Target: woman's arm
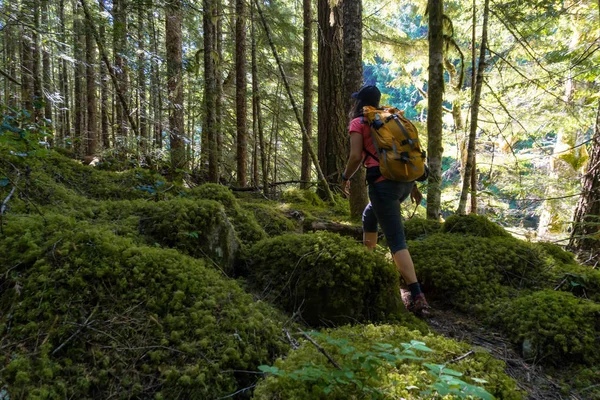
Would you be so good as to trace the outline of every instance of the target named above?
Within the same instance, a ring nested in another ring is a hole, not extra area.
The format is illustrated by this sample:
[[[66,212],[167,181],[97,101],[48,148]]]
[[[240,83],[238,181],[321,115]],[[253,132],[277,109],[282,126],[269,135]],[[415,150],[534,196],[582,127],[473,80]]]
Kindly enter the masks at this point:
[[[362,161],[363,141],[363,137],[361,133],[357,132],[350,132],[350,153],[346,167],[343,175],[348,181],[353,176],[360,166]]]

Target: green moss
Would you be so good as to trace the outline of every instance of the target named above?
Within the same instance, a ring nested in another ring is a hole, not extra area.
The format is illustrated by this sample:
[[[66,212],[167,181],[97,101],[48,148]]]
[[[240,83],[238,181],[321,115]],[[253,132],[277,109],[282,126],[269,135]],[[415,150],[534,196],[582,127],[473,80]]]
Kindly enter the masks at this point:
[[[497,237],[493,238],[440,234],[436,234],[419,241],[410,241],[408,245],[420,281],[427,291],[464,311],[485,311],[490,306],[517,290],[538,288],[547,280],[546,263],[539,249],[529,243],[510,238]]]
[[[288,189],[284,191],[282,197],[283,201],[287,203],[304,204],[310,205],[318,207],[323,207],[325,203],[318,196],[314,191],[308,190],[302,190],[293,188],[295,189]]]
[[[213,200],[221,203],[224,207],[227,215],[234,226],[237,234],[243,244],[250,245],[266,238],[268,236],[257,221],[253,214],[248,210],[242,208],[231,191],[222,185],[208,183],[197,187],[191,190],[187,196],[196,199]]]
[[[600,336],[600,304],[578,298],[569,293],[550,290],[545,290],[526,295],[506,304],[499,316],[498,322],[508,334],[511,339],[521,347],[526,358],[541,360],[547,363],[561,363],[565,360],[588,363],[597,363],[600,359],[600,349],[597,344]]]
[[[441,231],[445,233],[461,234],[465,235],[490,238],[493,237],[508,237],[512,236],[500,226],[491,221],[484,216],[472,214],[464,215],[456,215],[456,214],[447,218],[442,227]]]
[[[563,264],[576,264],[575,256],[573,253],[566,251],[560,246],[556,244],[549,242],[537,242],[534,244],[551,257],[557,262]]]
[[[335,340],[347,341],[347,345],[343,349],[324,340],[316,339],[330,356],[344,369],[355,363],[352,358],[355,353],[352,349],[363,352],[370,351],[375,343],[383,343],[402,349],[401,343],[408,343],[412,340],[424,341],[433,353],[419,352],[418,355],[425,358],[423,362],[441,364],[446,363],[472,350],[468,345],[430,334],[426,335],[403,326],[393,325],[365,325],[352,327],[347,326],[325,331],[327,335]],[[384,379],[370,380],[368,376],[363,377],[368,383],[386,394],[382,398],[391,399],[403,398],[420,399],[431,399],[433,395],[420,395],[435,379],[420,362],[405,361],[394,365],[383,364],[378,369],[378,375]],[[325,394],[322,387],[285,376],[270,375],[256,387],[254,398],[258,400],[270,400],[279,399],[294,400],[372,398],[358,388],[352,385],[337,385],[335,391]],[[517,387],[516,382],[504,373],[504,363],[483,352],[477,351],[470,356],[451,364],[452,369],[463,373],[465,381],[471,378],[485,379],[488,383],[481,385],[498,399],[521,399],[526,396]],[[304,365],[319,366],[330,372],[334,369],[325,357],[308,341],[302,343],[299,349],[291,352],[285,360],[278,360],[274,366],[289,373],[299,369]],[[366,374],[362,368],[352,372]]]
[[[297,225],[281,211],[277,208],[277,204],[245,203],[241,207],[252,212],[256,220],[265,232],[270,236],[277,236],[298,229]]]
[[[113,395],[118,398],[215,398],[227,395],[252,383],[253,376],[232,371],[255,370],[260,364],[269,363],[288,349],[280,337],[283,317],[265,303],[256,302],[232,280],[223,278],[220,272],[198,260],[181,255],[177,251],[139,246],[133,241],[114,235],[108,228],[49,213],[44,220],[38,217],[8,217],[0,243],[0,334],[3,339],[0,379],[13,398],[107,398]]]
[[[404,221],[404,228],[407,241],[408,240],[417,240],[422,239],[432,234],[437,233],[440,231],[442,225],[439,221],[435,220],[431,220],[419,218],[411,218]]]
[[[266,299],[279,305],[288,312],[299,314],[310,326],[359,320],[381,320],[387,318],[401,318],[404,309],[399,292],[399,276],[395,267],[381,255],[366,250],[363,246],[348,238],[325,232],[300,235],[287,235],[260,242],[250,249],[249,258],[251,262],[250,281],[256,291],[263,294]]]

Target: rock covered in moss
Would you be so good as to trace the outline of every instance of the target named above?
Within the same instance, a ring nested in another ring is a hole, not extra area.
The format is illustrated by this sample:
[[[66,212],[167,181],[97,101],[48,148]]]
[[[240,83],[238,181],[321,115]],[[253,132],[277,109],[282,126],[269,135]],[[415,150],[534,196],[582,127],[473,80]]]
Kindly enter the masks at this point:
[[[520,297],[514,301],[507,303],[498,317],[498,321],[513,341],[526,350],[524,355],[531,359],[558,364],[567,360],[592,364],[600,361],[600,305],[590,301],[577,298],[570,293],[550,290],[544,290]]]
[[[282,196],[282,200],[287,203],[304,204],[320,207],[324,206],[324,203],[314,191],[310,190],[303,190],[293,188],[295,189],[288,189],[284,191]]]
[[[198,186],[191,190],[188,196],[194,199],[214,200],[222,204],[230,220],[234,226],[238,236],[245,245],[250,245],[268,237],[257,221],[252,212],[241,207],[238,201],[229,189],[221,185],[209,183]]]
[[[460,379],[482,387],[498,399],[523,399],[525,394],[518,389],[515,381],[505,374],[503,362],[495,359],[487,353],[477,351],[473,354],[449,365],[449,361],[467,353],[471,349],[468,345],[430,334],[426,335],[406,327],[394,325],[365,325],[325,330],[316,340],[342,369],[337,380],[327,380],[336,373],[336,369],[312,343],[304,341],[299,349],[292,351],[286,359],[277,360],[274,366],[284,374],[270,375],[257,386],[254,396],[255,400],[273,400],[277,399],[296,400],[367,398],[374,399],[425,399],[438,398],[436,394],[426,392],[436,379],[423,364],[444,365],[463,374]],[[410,360],[387,362],[394,353],[394,347],[401,351],[414,340],[423,342],[432,352],[413,350],[415,355],[425,359],[417,361]],[[363,365],[359,355],[367,356]],[[488,383],[477,383],[473,378],[482,380]],[[369,376],[372,370],[378,377]],[[361,382],[362,386],[356,385],[351,382]],[[300,375],[311,378],[302,379]]]
[[[262,241],[251,248],[248,257],[251,261],[250,281],[257,292],[264,294],[266,300],[276,303],[290,313],[296,313],[311,326],[360,320],[380,320],[386,318],[398,318],[404,311],[399,291],[399,276],[395,267],[380,254],[367,251],[365,247],[353,240],[339,235],[324,232],[299,235],[290,234]]]
[[[285,233],[292,232],[298,228],[292,219],[288,217],[285,213],[277,209],[277,204],[245,203],[242,206],[242,207],[252,212],[257,221],[267,234],[271,237],[281,235]]]
[[[8,218],[0,242],[0,334],[3,339],[0,366],[0,378],[11,398],[213,398],[225,396],[251,384],[253,376],[234,371],[255,370],[261,364],[268,363],[288,349],[280,337],[283,317],[267,304],[254,302],[251,295],[245,293],[235,281],[223,277],[219,271],[205,265],[204,261],[186,257],[173,250],[139,246],[130,240],[116,236],[107,228],[56,215],[46,215],[44,219],[38,217]]]
[[[420,282],[429,290],[446,302],[466,311],[481,310],[501,300],[516,290],[540,287],[547,281],[546,264],[539,250],[529,243],[508,237],[479,237],[443,234],[435,234],[422,240],[409,242],[409,247]]]
[[[447,218],[442,227],[441,231],[444,233],[450,233],[481,237],[489,238],[494,237],[508,237],[512,236],[500,226],[491,221],[484,216],[474,214],[462,215],[455,214]]]

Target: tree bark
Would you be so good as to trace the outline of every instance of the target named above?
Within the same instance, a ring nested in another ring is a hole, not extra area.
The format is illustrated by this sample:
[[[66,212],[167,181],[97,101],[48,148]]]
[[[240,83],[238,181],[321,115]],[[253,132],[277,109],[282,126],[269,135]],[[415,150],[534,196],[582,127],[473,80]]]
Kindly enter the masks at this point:
[[[442,137],[443,130],[442,121],[442,111],[444,87],[443,50],[444,41],[443,36],[443,0],[429,0],[428,4],[429,16],[429,54],[428,109],[427,121],[428,141],[429,172],[427,195],[427,219],[438,220],[441,212],[442,154],[443,156]]]
[[[103,148],[106,150],[110,149],[109,121],[108,116],[108,81],[109,79],[106,65],[101,62],[100,69],[101,99],[101,135]],[[106,37],[104,24],[100,24],[99,31],[100,38],[103,42]],[[105,5],[104,0],[99,0],[100,11],[104,11]]]
[[[97,107],[96,84],[96,49],[91,28],[88,23],[85,34],[86,48],[86,62],[87,114],[87,129],[85,154],[89,156],[97,154]]]
[[[146,66],[145,47],[146,35],[144,21],[144,17],[146,13],[145,3],[141,2],[138,6],[138,14],[137,18],[138,26],[138,90],[138,100],[139,104],[138,108],[139,112],[139,140],[141,144],[141,152],[144,157],[148,154],[149,144],[149,139],[147,129],[147,113],[146,90]]]
[[[184,139],[184,101],[182,59],[182,24],[183,16],[181,0],[171,0],[166,4],[165,11],[165,35],[167,66],[167,80],[169,104],[169,135],[170,143],[171,165],[174,170],[187,168],[186,151]]]
[[[48,44],[44,44],[42,51],[42,68],[43,72],[42,76],[43,80],[43,95],[46,99],[44,109],[44,118],[48,121],[52,121],[53,117],[52,106],[52,101],[49,97],[49,95],[52,91],[52,84],[51,73],[52,69],[50,63],[50,54],[48,50]],[[48,15],[49,11],[48,4],[48,0],[42,0],[41,5],[41,23],[44,28],[48,30]]]
[[[125,57],[127,34],[127,0],[113,0],[113,37],[114,59],[114,73],[117,78],[118,87],[127,101],[128,95],[127,62]],[[128,142],[127,125],[126,121],[128,117],[121,102],[117,101],[115,106],[116,110],[116,114],[114,117],[114,122],[118,144],[117,147],[123,149],[127,149]]]
[[[217,47],[216,78],[217,91],[215,103],[216,124],[215,133],[216,138],[215,143],[211,143],[213,154],[208,161],[215,166],[210,170],[213,182],[218,182],[220,178],[220,171],[222,159],[222,146],[224,125],[223,124],[223,101],[224,97],[223,78],[223,0],[217,0],[217,7],[216,34],[216,43]]]
[[[21,63],[21,107],[26,110],[32,111],[33,107],[33,79],[32,38],[30,33],[24,25],[19,28],[20,32],[20,51],[21,55],[20,59]],[[30,10],[25,10],[26,6],[24,3],[21,16],[21,20],[27,22],[32,18],[26,13]]]
[[[82,157],[85,151],[87,144],[85,140],[86,136],[85,116],[86,108],[85,104],[86,94],[84,83],[86,79],[85,70],[85,56],[84,52],[85,46],[84,25],[82,19],[82,11],[77,1],[75,3],[73,29],[74,34],[73,38],[74,40],[73,47],[75,63],[74,86],[74,132],[71,140],[75,157]]]
[[[351,94],[359,90],[362,85],[363,79],[362,56],[362,0],[355,0],[351,1],[345,0],[342,5],[343,9],[344,70],[344,110],[350,110],[355,100],[351,98]],[[353,219],[360,218],[368,202],[367,190],[365,180],[365,169],[360,167],[351,180],[350,203],[350,212]]]
[[[64,139],[71,136],[70,97],[70,92],[67,69],[67,61],[63,58],[61,62],[59,62],[60,71],[59,76],[59,83],[62,99],[60,115],[61,117],[61,125],[57,132],[59,132],[55,145],[60,146],[65,146]],[[62,43],[62,50],[65,55],[67,51],[66,38],[66,21],[64,13],[64,0],[59,0],[59,11],[60,31]]]
[[[477,167],[476,152],[474,152],[473,157],[473,163],[471,175],[471,192],[470,196],[471,202],[471,206],[470,213],[477,214],[477,184],[478,180]],[[472,89],[471,87],[472,100],[474,97],[475,87],[477,82],[475,70],[474,68],[476,64],[476,53],[475,49],[476,37],[476,0],[473,0],[473,14],[472,21],[473,25],[472,38],[473,47],[472,56]]]
[[[252,72],[252,92],[253,96],[254,124],[257,135],[254,140],[258,142],[255,146],[255,163],[257,163],[257,158],[260,158],[260,163],[261,167],[263,192],[266,196],[268,193],[268,177],[266,161],[264,135],[264,131],[261,106],[260,101],[260,91],[258,81],[258,66],[256,43],[256,35],[253,10],[255,8],[251,4],[251,44]],[[258,164],[255,167],[255,185],[259,186],[258,173]],[[261,155],[256,155],[258,149]]]
[[[216,16],[216,5],[214,0],[204,0],[204,43],[204,66],[205,88],[204,100],[205,120],[203,130],[203,135],[205,142],[202,151],[206,154],[208,163],[208,179],[212,182],[218,182],[219,176],[217,158],[217,145],[216,141],[217,133],[216,103],[217,93],[217,87],[216,64],[214,55],[216,50],[215,35],[216,31],[214,23]],[[208,149],[205,152],[204,148]]]
[[[319,26],[318,61],[318,153],[320,166],[325,176],[329,186],[333,187],[340,182],[347,158],[348,150],[347,116],[345,111],[343,71],[343,43],[342,20],[342,9],[340,1],[318,0],[318,22]]]
[[[236,111],[237,133],[237,182],[239,187],[245,187],[247,184],[247,137],[248,133],[247,126],[247,111],[246,98],[247,94],[246,63],[246,11],[245,0],[236,0],[236,45],[235,49],[236,69]]]
[[[487,48],[487,30],[489,11],[489,0],[485,0],[484,11],[484,15],[479,62],[477,73],[475,91],[471,108],[470,132],[467,153],[467,162],[465,168],[463,180],[463,185],[457,213],[463,215],[465,212],[468,194],[473,172],[475,155],[475,147],[478,119],[478,113],[483,81],[483,73],[486,66],[485,55]]]
[[[312,22],[313,18],[312,13],[312,0],[303,0],[303,24],[304,22],[303,35],[304,39],[303,44],[303,59],[304,71],[303,94],[303,122],[307,133],[307,137],[302,136],[301,182],[306,182],[310,181],[311,175],[311,162],[308,147],[312,138],[312,125],[313,115],[312,111],[313,99],[313,49],[312,51],[313,39]],[[301,183],[301,189],[307,189],[308,187],[306,183]]]
[[[32,63],[33,71],[32,69],[33,80],[34,118],[36,122],[40,122],[43,115],[44,108],[41,106],[45,101],[43,94],[42,86],[41,60],[39,31],[40,25],[40,7],[39,0],[32,0],[33,6],[34,28],[32,31]]]
[[[162,135],[163,127],[162,114],[163,102],[162,97],[160,69],[159,63],[151,59],[152,73],[152,89],[154,109],[153,118],[154,122],[153,126],[154,132],[154,139],[155,145],[158,149],[162,149],[163,144],[162,141]],[[158,54],[158,35],[153,16],[151,10],[149,13],[149,21],[151,22],[152,30],[152,46],[154,54]]]

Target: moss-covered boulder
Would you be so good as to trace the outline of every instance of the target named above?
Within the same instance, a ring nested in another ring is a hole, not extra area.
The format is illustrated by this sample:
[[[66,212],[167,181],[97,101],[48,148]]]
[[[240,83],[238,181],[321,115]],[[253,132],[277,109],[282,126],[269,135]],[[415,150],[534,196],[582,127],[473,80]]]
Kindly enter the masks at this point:
[[[310,325],[321,325],[345,323],[350,321],[379,320],[390,318],[398,318],[405,312],[399,292],[399,275],[395,267],[382,255],[368,251],[354,240],[335,234],[320,232],[300,235],[290,234],[262,241],[251,248],[248,257],[251,263],[250,270],[250,281],[256,292],[262,293],[265,299],[280,306],[287,311],[298,315]]]
[[[539,249],[529,243],[508,237],[479,237],[443,234],[436,234],[419,241],[410,241],[408,244],[419,279],[427,290],[444,301],[465,311],[484,310],[510,294],[522,289],[532,289],[541,287],[548,280],[545,260]]]
[[[527,358],[555,364],[563,363],[567,360],[591,364],[600,362],[600,304],[578,298],[569,293],[550,290],[545,290],[523,296],[507,304],[498,315],[498,322],[509,335],[513,342],[519,345]]]
[[[282,211],[278,209],[278,205],[274,203],[263,204],[254,202],[255,203],[245,203],[241,204],[242,207],[252,212],[257,222],[270,237],[281,235],[298,229],[297,224]]]
[[[442,383],[452,377],[436,378],[444,373],[433,373],[436,367],[450,368],[454,375],[463,374],[458,379],[473,386],[478,386],[499,399],[524,399],[524,393],[518,389],[515,381],[504,373],[504,363],[495,359],[487,353],[478,351],[456,362],[451,361],[472,350],[470,346],[434,335],[427,335],[398,325],[365,325],[327,330],[314,339],[335,361],[342,368],[338,371],[312,343],[305,341],[285,359],[278,360],[272,368],[264,370],[272,371],[256,388],[254,396],[255,400],[273,400],[277,399],[298,400],[363,398],[368,399],[423,399],[442,398],[438,395],[446,386]],[[422,360],[398,360],[396,356],[407,348]],[[421,346],[412,341],[423,342],[431,351],[421,351]]]
[[[497,237],[510,237],[511,235],[500,226],[491,221],[484,216],[474,214],[462,215],[455,214],[447,218],[442,227],[441,231],[444,233],[452,233],[486,238]]]
[[[221,203],[224,207],[227,215],[234,226],[237,234],[244,245],[251,245],[267,237],[267,235],[259,224],[251,211],[246,209],[242,208],[233,194],[229,189],[221,185],[208,183],[191,189],[187,196],[193,199],[213,200]]]
[[[234,281],[223,277],[220,272],[198,260],[184,256],[173,250],[139,246],[130,240],[116,236],[108,228],[54,215],[44,217],[6,218],[0,240],[0,361],[0,380],[11,398],[219,398],[252,384],[254,376],[240,371],[251,371],[285,353],[287,347],[280,336],[284,318],[266,303],[256,302]]]
[[[439,221],[420,218],[415,218],[404,220],[404,228],[407,241],[408,240],[417,240],[422,239],[430,235],[440,232],[442,225]]]

